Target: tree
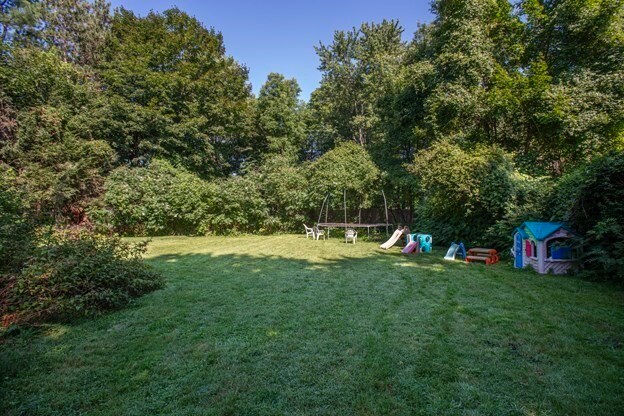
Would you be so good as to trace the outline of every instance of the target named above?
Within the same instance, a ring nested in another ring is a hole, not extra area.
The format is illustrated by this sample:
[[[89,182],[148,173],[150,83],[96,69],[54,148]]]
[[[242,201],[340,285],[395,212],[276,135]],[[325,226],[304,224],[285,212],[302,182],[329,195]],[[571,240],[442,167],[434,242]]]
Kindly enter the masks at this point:
[[[485,231],[506,215],[506,203],[514,196],[513,165],[510,156],[497,147],[488,147],[480,146],[469,151],[465,151],[459,146],[447,140],[443,140],[434,144],[428,149],[417,154],[410,168],[420,184],[421,188],[416,219],[418,226],[428,230],[436,235],[439,242],[447,243],[460,240],[472,243],[482,241]]]
[[[36,218],[40,220],[70,221],[78,224],[85,220],[85,210],[90,200],[100,195],[104,175],[112,168],[116,158],[114,152],[106,142],[97,139],[93,131],[85,127],[89,115],[87,110],[98,92],[97,84],[92,82],[89,75],[73,64],[63,62],[57,54],[30,48],[16,49],[6,63],[0,66],[0,81],[2,92],[13,104],[16,114],[17,128],[0,143],[0,158],[15,169],[17,176],[16,183],[23,188]]]
[[[3,46],[15,37],[19,39],[24,38],[31,39],[34,37],[40,23],[41,9],[41,4],[35,0],[0,0],[0,46]]]
[[[372,201],[380,192],[380,186],[381,173],[365,148],[353,142],[345,142],[338,145],[311,164],[309,171],[310,195],[311,200],[310,205],[317,207],[327,193],[336,206],[342,207],[343,191],[347,190],[348,202],[349,206],[354,207],[367,208],[371,206]]]
[[[36,46],[45,50],[56,49],[64,61],[76,63],[80,65],[96,65],[101,58],[104,45],[110,29],[110,4],[103,0],[95,0],[90,2],[86,0],[43,0],[39,1],[17,0],[7,0],[0,3],[0,35],[3,42],[10,34],[10,39],[13,44],[25,46]]]
[[[107,46],[105,60],[98,69],[106,90],[106,99],[112,103],[100,117],[107,122],[103,135],[116,150],[124,164],[143,165],[155,156],[164,157],[204,176],[226,174],[237,169],[242,160],[249,131],[249,116],[251,99],[250,86],[247,81],[247,70],[225,54],[222,35],[214,30],[204,28],[200,22],[177,9],[171,9],[160,14],[152,12],[142,19],[129,11],[120,9],[113,18],[111,39]]]
[[[262,87],[257,100],[256,109],[256,120],[258,133],[265,142],[264,152],[271,154],[279,154],[297,156],[303,145],[305,127],[302,115],[302,105],[298,99],[300,91],[299,85],[295,79],[286,80],[282,74],[271,73]]]
[[[621,68],[624,62],[624,37],[622,31],[624,24],[624,9],[620,0],[604,0],[599,2],[588,0],[521,0],[520,9],[526,21],[525,32],[528,62],[543,59],[547,64],[550,75],[557,76],[584,68],[600,72],[611,72],[615,69]]]
[[[44,24],[41,33],[41,40],[46,49],[55,48],[59,51],[64,60],[82,65],[97,65],[101,59],[105,43],[110,31],[110,4],[104,0],[43,0],[42,19]]]
[[[340,31],[335,32],[332,45],[320,44],[316,49],[321,62],[319,68],[322,73],[321,85],[312,95],[310,104],[316,116],[334,132],[337,140],[351,140],[363,146],[367,145],[373,140],[378,121],[377,101],[387,92],[393,78],[398,70],[405,47],[401,39],[402,30],[397,21],[383,21],[379,24],[364,24],[358,29],[354,29],[348,32]]]

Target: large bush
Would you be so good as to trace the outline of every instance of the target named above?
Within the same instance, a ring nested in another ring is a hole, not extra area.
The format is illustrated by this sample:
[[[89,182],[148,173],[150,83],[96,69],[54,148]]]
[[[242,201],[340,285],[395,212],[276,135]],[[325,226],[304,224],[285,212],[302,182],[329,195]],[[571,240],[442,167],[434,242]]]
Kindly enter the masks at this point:
[[[262,233],[267,231],[268,211],[266,202],[261,193],[260,184],[253,177],[249,176],[234,177],[220,180],[211,185],[214,189],[209,198],[207,206],[206,218],[201,224],[200,232],[205,233],[229,234],[234,233]]]
[[[154,160],[147,168],[133,168],[123,167],[116,170],[108,177],[105,186],[104,202],[109,214],[102,219],[111,223],[115,230],[125,234],[144,235],[183,234],[196,234],[201,224],[206,222],[208,213],[207,205],[212,195],[216,193],[216,189],[211,184],[184,170],[173,167],[168,161]]]
[[[618,152],[599,158],[588,164],[572,171],[563,177],[556,186],[548,203],[553,219],[564,220],[581,235],[577,241],[580,246],[581,258],[580,264],[585,275],[603,279],[624,281],[624,153]]]
[[[503,216],[487,229],[483,238],[479,243],[500,249],[505,249],[510,248],[513,244],[513,240],[512,236],[513,230],[525,221],[536,221],[543,220],[548,217],[545,213],[547,211],[544,204],[548,196],[552,190],[552,180],[547,177],[534,177],[515,171],[511,177],[513,187],[511,193],[506,201],[504,201],[505,209]]]
[[[264,164],[249,178],[258,183],[269,216],[265,222],[266,231],[290,231],[300,229],[302,223],[307,221],[306,213],[311,202],[318,204],[318,201],[310,201],[309,184],[306,174],[309,164],[296,166],[291,157],[283,156],[275,156],[266,160]]]
[[[507,202],[513,197],[514,187],[512,177],[514,172],[510,157],[497,147],[480,147],[467,151],[457,145],[442,141],[417,155],[410,169],[415,175],[421,187],[416,210],[415,222],[419,230],[432,233],[440,244],[459,240],[469,243],[483,242],[487,229],[503,218],[507,210]]]
[[[5,325],[12,323],[33,323],[51,320],[62,320],[74,317],[90,316],[125,305],[133,298],[162,287],[164,283],[162,277],[141,261],[141,256],[145,249],[145,244],[132,245],[124,242],[118,238],[99,235],[85,229],[58,230],[43,240],[41,245],[36,248],[24,268],[17,274],[3,277],[2,288],[0,292],[0,314]]]
[[[103,199],[104,209],[93,209],[92,216],[101,224],[108,224],[116,231],[130,235],[258,233],[288,231],[299,228],[305,219],[304,214],[311,200],[308,189],[307,164],[300,168],[294,165],[292,158],[285,156],[275,156],[267,159],[263,165],[250,167],[244,175],[208,181],[162,160],[155,160],[146,168],[118,168],[108,178],[105,185],[106,192]]]
[[[372,198],[380,193],[381,189],[380,185],[381,173],[364,147],[351,142],[345,142],[338,145],[311,164],[309,172],[309,179],[310,199],[317,207],[329,192],[332,201],[339,202],[338,206],[342,207],[343,190],[347,190],[348,206],[366,208],[370,207]]]
[[[0,274],[7,272],[11,272],[19,269],[26,255],[31,247],[33,229],[32,224],[25,215],[25,210],[23,194],[15,185],[16,178],[12,171],[4,165],[0,164]]]

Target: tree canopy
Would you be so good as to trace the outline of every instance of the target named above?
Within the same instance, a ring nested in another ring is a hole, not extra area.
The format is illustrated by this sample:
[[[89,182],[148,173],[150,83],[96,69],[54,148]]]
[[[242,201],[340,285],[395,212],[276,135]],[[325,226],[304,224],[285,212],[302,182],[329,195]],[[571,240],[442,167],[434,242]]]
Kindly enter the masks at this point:
[[[421,25],[408,41],[399,21],[364,22],[358,27],[334,32],[331,42],[316,45],[321,81],[308,102],[301,101],[298,81],[273,71],[255,97],[252,93],[247,68],[227,53],[222,34],[178,8],[138,16],[123,7],[112,12],[103,0],[0,0],[0,165],[3,175],[1,203],[8,207],[2,222],[90,227],[125,233],[288,232],[317,210],[326,192],[338,195],[346,188],[357,206],[373,205],[372,194],[383,187],[392,211],[400,213],[401,221],[436,232],[439,242],[461,237],[469,241],[489,241],[501,247],[509,242],[509,229],[521,219],[566,219],[593,236],[584,242],[605,248],[622,227],[613,209],[592,208],[590,219],[577,215],[579,204],[590,204],[593,183],[578,180],[579,171],[607,172],[610,178],[603,191],[606,199],[617,196],[624,144],[624,9],[620,0],[432,0],[433,21]],[[584,190],[580,195],[564,184],[580,184]],[[570,203],[547,203],[568,198]]]

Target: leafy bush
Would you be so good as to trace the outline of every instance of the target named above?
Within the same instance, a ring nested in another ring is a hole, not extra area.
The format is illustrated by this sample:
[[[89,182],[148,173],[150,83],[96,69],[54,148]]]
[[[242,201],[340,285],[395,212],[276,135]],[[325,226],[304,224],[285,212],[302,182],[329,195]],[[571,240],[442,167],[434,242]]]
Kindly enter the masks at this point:
[[[298,230],[307,219],[305,214],[311,202],[308,191],[309,183],[306,174],[309,165],[295,166],[294,162],[291,157],[275,156],[266,160],[264,164],[249,177],[258,183],[268,211],[268,217],[265,221],[265,227],[267,231],[287,231]],[[313,201],[316,205],[319,201]]]
[[[601,279],[624,281],[624,152],[614,152],[574,170],[562,177],[554,190],[548,203],[553,219],[564,220],[581,235],[577,242],[581,249],[581,267],[585,276]]]
[[[110,224],[113,230],[129,235],[259,233],[291,230],[299,227],[304,218],[302,214],[309,203],[305,168],[295,167],[288,157],[276,156],[267,160],[263,165],[249,170],[246,175],[210,181],[204,180],[182,169],[176,168],[166,161],[154,160],[147,168],[118,168],[108,178],[105,185],[106,191],[103,199],[104,209],[93,209],[92,216],[101,224]]]
[[[25,208],[23,200],[23,195],[15,185],[15,176],[11,170],[5,166],[0,164],[0,274],[13,271],[18,270],[31,246],[32,238],[32,225],[27,219],[25,215]]]
[[[380,193],[380,185],[381,173],[365,148],[352,142],[345,142],[338,145],[315,161],[309,168],[310,197],[313,206],[318,207],[327,193],[331,193],[331,201],[342,201],[343,195],[343,190],[347,190],[347,197],[352,200],[347,202],[350,207],[360,206],[367,209],[370,205],[372,198]]]
[[[267,224],[269,216],[266,202],[261,193],[260,185],[251,175],[220,180],[211,185],[215,190],[211,193],[207,204],[206,219],[200,224],[200,232],[207,233],[227,234],[234,233],[261,233],[267,231]]]
[[[125,234],[135,235],[190,234],[197,233],[201,223],[207,222],[208,208],[207,204],[216,192],[215,186],[184,170],[175,168],[167,161],[155,160],[146,168],[132,168],[124,167],[116,169],[107,179],[105,186],[104,202],[110,213],[109,218],[103,219],[111,222],[114,229]]]
[[[512,246],[513,242],[512,234],[514,229],[525,221],[536,221],[546,219],[544,203],[552,190],[552,181],[547,177],[532,177],[515,171],[512,176],[513,192],[505,202],[505,211],[503,217],[495,222],[492,226],[487,229],[482,242],[480,243],[493,247],[504,250]]]
[[[410,169],[416,176],[421,186],[421,194],[417,203],[415,221],[418,229],[432,233],[436,236],[436,240],[441,243],[460,240],[469,243],[483,242],[486,231],[505,215],[508,202],[514,195],[514,183],[512,179],[514,172],[510,157],[500,149],[495,147],[478,147],[467,152],[456,145],[443,140],[417,155]]]
[[[65,229],[56,231],[47,239],[46,243],[35,248],[34,253],[20,273],[12,276],[4,276],[3,289],[0,293],[0,311],[5,325],[12,323],[33,323],[51,320],[62,320],[76,317],[96,315],[106,310],[118,308],[143,294],[163,287],[164,281],[160,275],[142,262],[141,257],[146,248],[146,243],[134,245],[123,242],[117,237],[108,237],[83,229]]]

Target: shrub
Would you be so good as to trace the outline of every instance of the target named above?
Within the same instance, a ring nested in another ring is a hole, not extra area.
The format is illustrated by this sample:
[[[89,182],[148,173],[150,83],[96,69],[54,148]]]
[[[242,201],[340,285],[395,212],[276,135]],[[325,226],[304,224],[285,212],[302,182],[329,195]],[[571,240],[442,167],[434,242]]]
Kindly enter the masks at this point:
[[[445,140],[416,155],[413,165],[409,167],[418,179],[421,189],[415,212],[417,228],[434,234],[439,243],[461,240],[470,244],[483,242],[486,231],[505,215],[508,201],[513,198],[514,186],[512,178],[514,172],[511,158],[498,147],[479,147],[468,152]]]
[[[108,178],[105,184],[104,202],[110,213],[107,219],[102,216],[103,219],[111,222],[115,230],[122,233],[132,235],[194,234],[198,232],[199,227],[207,218],[208,208],[207,204],[216,192],[214,186],[185,170],[173,167],[169,162],[154,159],[147,168],[140,167],[132,168],[124,167],[116,169]]]
[[[107,310],[121,307],[132,299],[164,286],[164,281],[160,275],[142,262],[141,257],[146,248],[146,243],[134,245],[123,242],[119,238],[100,235],[84,229],[65,229],[56,231],[48,237],[46,243],[35,248],[33,254],[21,272],[15,275],[4,277],[4,289],[0,295],[0,311],[5,325],[12,323],[34,323],[52,320],[63,320],[75,317],[92,316]]]
[[[275,156],[266,160],[264,164],[254,173],[250,174],[251,179],[258,182],[268,213],[268,217],[265,221],[267,231],[287,231],[298,230],[307,219],[305,215],[309,203],[308,188],[308,180],[306,176],[306,169],[309,165],[296,166],[292,158],[281,156]]]
[[[104,209],[93,209],[90,216],[101,225],[110,225],[113,230],[130,235],[259,233],[291,230],[300,226],[308,200],[307,179],[303,168],[295,167],[288,157],[276,156],[269,159],[262,165],[249,170],[244,176],[237,176],[211,181],[204,180],[182,169],[173,167],[168,161],[156,160],[143,168],[119,168],[110,175],[105,185],[106,191],[103,199]]]
[[[311,164],[308,172],[310,195],[310,206],[317,208],[327,193],[331,193],[331,201],[342,201],[343,195],[343,190],[347,190],[348,206],[366,208],[370,207],[372,199],[380,193],[381,189],[380,185],[381,175],[380,171],[365,148],[352,142],[345,142],[338,145]],[[338,205],[342,208],[342,202]]]
[[[487,229],[483,239],[480,243],[503,250],[507,253],[506,249],[512,247],[513,243],[512,231],[525,221],[538,221],[546,218],[544,203],[552,190],[552,181],[547,177],[532,177],[515,171],[511,177],[513,186],[513,190],[508,200],[505,201],[505,211],[502,217],[495,222],[492,226]]]
[[[266,232],[269,216],[266,202],[261,193],[259,181],[249,176],[233,177],[218,181],[212,185],[216,191],[210,193],[205,219],[200,226],[200,232],[207,233],[227,234],[234,233],[259,233]]]
[[[568,173],[561,178],[547,203],[554,220],[564,220],[581,235],[576,242],[580,246],[582,275],[598,279],[624,281],[624,202],[624,152],[615,152],[597,159]]]
[[[11,169],[0,163],[0,274],[7,272],[13,272],[19,269],[24,259],[24,256],[30,251],[32,240],[32,225],[25,215],[26,208],[24,205],[24,199],[22,193],[15,185],[15,176]]]

